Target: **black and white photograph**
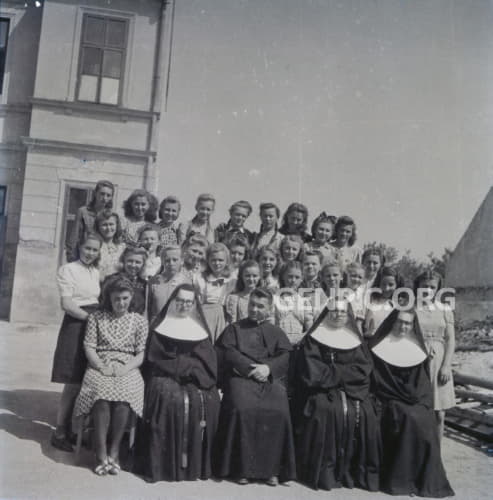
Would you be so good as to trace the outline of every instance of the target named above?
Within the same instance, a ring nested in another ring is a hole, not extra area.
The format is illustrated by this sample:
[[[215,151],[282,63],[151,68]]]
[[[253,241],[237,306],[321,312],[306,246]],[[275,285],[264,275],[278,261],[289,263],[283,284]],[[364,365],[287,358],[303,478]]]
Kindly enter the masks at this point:
[[[449,498],[474,500],[491,498],[493,442],[493,0],[0,0],[0,500],[217,500]]]

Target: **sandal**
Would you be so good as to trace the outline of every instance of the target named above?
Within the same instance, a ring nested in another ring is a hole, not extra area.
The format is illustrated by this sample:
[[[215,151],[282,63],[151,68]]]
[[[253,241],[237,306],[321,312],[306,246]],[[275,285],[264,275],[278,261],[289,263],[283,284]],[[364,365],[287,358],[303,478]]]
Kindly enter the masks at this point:
[[[108,461],[107,472],[111,475],[118,475],[121,470],[121,467],[115,459],[111,457],[108,457]]]
[[[107,474],[108,472],[108,467],[109,465],[107,461],[103,461],[103,462],[98,463],[94,469],[94,473],[99,476],[103,476]]]
[[[69,452],[74,452],[73,447],[72,445],[65,435],[61,437],[56,435],[56,433],[53,433],[50,440],[51,445],[55,448],[62,451]]]

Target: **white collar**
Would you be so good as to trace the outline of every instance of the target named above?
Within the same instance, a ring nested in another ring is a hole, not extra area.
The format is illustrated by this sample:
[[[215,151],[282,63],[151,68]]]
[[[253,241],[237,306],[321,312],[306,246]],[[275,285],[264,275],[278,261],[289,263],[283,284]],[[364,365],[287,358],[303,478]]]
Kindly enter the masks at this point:
[[[384,361],[394,366],[401,367],[410,367],[415,366],[423,362],[427,358],[427,354],[423,350],[414,334],[411,334],[400,337],[390,333],[371,349],[374,354]]]
[[[358,334],[351,329],[346,327],[334,328],[328,327],[323,320],[311,334],[311,337],[323,344],[329,347],[345,350],[353,349],[359,346],[362,342]]]
[[[170,315],[167,315],[161,323],[154,328],[154,331],[161,335],[178,340],[193,341],[205,340],[208,336],[207,332],[195,319],[190,317],[182,318]]]

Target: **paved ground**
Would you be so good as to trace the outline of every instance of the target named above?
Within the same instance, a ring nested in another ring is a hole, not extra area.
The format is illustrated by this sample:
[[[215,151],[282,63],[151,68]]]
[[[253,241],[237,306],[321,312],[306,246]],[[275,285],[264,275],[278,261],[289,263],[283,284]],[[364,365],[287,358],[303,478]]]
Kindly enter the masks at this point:
[[[117,477],[97,477],[90,471],[91,455],[87,450],[83,452],[80,465],[75,465],[73,455],[54,450],[48,443],[54,425],[60,387],[49,382],[52,356],[58,327],[35,327],[27,325],[13,325],[0,322],[0,499],[91,499],[163,499],[168,500],[179,499],[256,499],[322,499],[330,497],[334,499],[356,499],[405,498],[354,490],[338,490],[330,493],[313,491],[296,483],[275,488],[262,485],[239,486],[230,482],[200,481],[188,483],[165,483],[149,484],[126,472]],[[461,439],[455,435],[450,435],[444,442],[443,450],[445,465],[458,500],[473,500],[490,498],[493,489],[492,460],[476,443]]]

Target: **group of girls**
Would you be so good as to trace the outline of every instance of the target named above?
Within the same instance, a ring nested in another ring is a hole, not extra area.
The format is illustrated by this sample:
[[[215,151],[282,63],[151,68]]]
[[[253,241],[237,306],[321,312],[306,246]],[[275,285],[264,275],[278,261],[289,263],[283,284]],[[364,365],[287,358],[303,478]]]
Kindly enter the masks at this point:
[[[96,444],[97,474],[118,473],[118,451],[130,410],[142,417],[143,405],[143,383],[139,368],[143,361],[149,323],[153,324],[177,288],[185,284],[194,287],[212,344],[219,337],[226,325],[248,317],[249,294],[258,287],[268,289],[276,298],[270,321],[282,328],[293,346],[298,346],[323,309],[327,299],[337,297],[341,289],[352,290],[352,309],[360,334],[370,339],[395,306],[394,291],[404,284],[395,268],[386,265],[384,256],[378,248],[368,248],[363,252],[356,244],[356,223],[348,216],[335,217],[324,212],[315,218],[308,233],[308,210],[302,203],[292,203],[283,215],[274,203],[262,203],[259,208],[260,228],[255,234],[243,226],[253,210],[249,202],[242,200],[230,206],[228,221],[213,228],[211,221],[216,199],[210,194],[199,195],[195,206],[196,214],[190,221],[178,223],[181,206],[177,197],[168,196],[159,204],[155,196],[144,190],[136,189],[123,204],[123,218],[113,208],[114,185],[107,180],[96,184],[91,202],[78,211],[72,236],[67,247],[67,263],[60,268],[57,276],[64,316],[55,354],[51,381],[64,384],[57,416],[57,425],[51,441],[54,447],[67,451],[72,451],[72,416],[80,417],[91,411],[97,428]],[[433,389],[433,406],[442,433],[444,410],[454,405],[451,363],[454,350],[453,314],[440,308],[422,307],[417,312],[430,361],[430,378]],[[441,287],[441,276],[430,271],[417,278],[416,286],[427,289],[432,298]],[[110,422],[113,429],[109,445],[107,439]]]

